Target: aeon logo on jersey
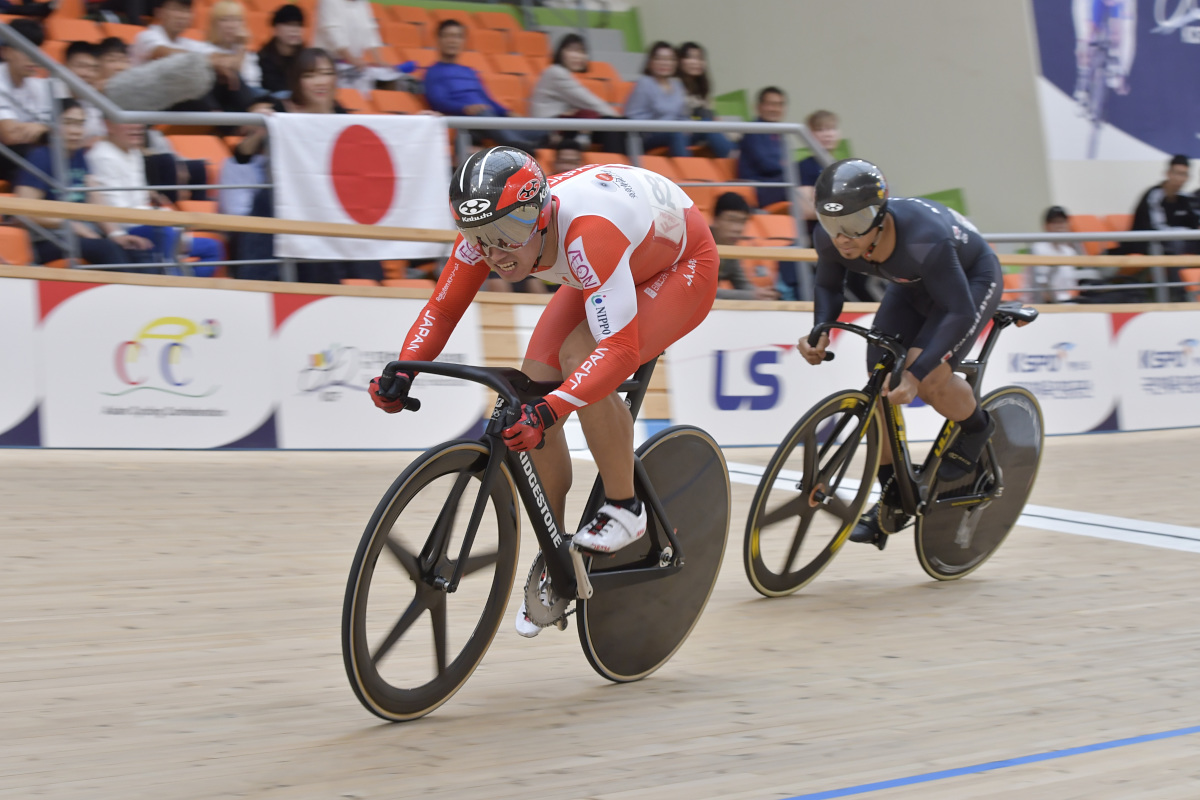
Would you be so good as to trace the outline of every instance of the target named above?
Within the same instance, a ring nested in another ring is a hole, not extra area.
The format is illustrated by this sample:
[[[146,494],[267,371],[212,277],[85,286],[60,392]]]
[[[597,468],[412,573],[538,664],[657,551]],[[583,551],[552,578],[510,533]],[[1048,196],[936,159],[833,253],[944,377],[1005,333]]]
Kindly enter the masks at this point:
[[[1138,369],[1149,369],[1186,368],[1192,366],[1200,366],[1200,353],[1196,348],[1200,344],[1200,340],[1194,339],[1186,339],[1179,342],[1179,349],[1165,350],[1139,350],[1138,355]]]
[[[1057,372],[1091,370],[1091,362],[1071,360],[1070,353],[1079,346],[1070,342],[1061,342],[1052,346],[1053,352],[1047,353],[1014,353],[1009,356],[1009,372],[1016,373]]]
[[[732,360],[727,351],[719,350],[715,351],[714,402],[720,411],[735,411],[745,408],[752,411],[763,411],[776,407],[782,396],[782,389],[779,376],[764,370],[769,365],[779,365],[780,352],[786,348],[782,346],[776,346],[769,349],[754,351],[746,361],[747,374],[751,383],[766,390],[756,394],[743,395],[727,393],[725,389],[727,363]]]
[[[121,396],[139,391],[146,390],[193,398],[206,397],[218,390],[216,385],[202,390],[188,389],[195,379],[193,364],[195,343],[218,338],[220,334],[220,325],[214,318],[197,322],[183,317],[161,317],[143,326],[133,338],[117,345],[114,357],[114,371],[119,381],[129,387],[116,392],[101,392],[107,396]]]
[[[567,253],[569,270],[584,289],[594,288],[600,285],[600,280],[594,269],[590,265],[581,239],[577,239],[569,244]]]

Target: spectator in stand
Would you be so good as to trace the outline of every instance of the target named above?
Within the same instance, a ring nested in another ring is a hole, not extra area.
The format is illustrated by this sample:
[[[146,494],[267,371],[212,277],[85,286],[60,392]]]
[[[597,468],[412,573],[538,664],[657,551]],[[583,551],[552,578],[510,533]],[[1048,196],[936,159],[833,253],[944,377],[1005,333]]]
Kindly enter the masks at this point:
[[[337,75],[335,63],[331,54],[319,48],[306,48],[299,53],[288,81],[289,96],[285,99],[277,99],[272,113],[345,114],[347,110],[336,102]],[[297,264],[297,275],[300,282],[337,283],[343,278],[363,278],[381,281],[383,277],[382,265],[377,261],[357,261],[353,262],[301,262]],[[234,158],[239,165],[252,165],[256,160],[266,174],[267,141],[265,127],[253,129],[234,149]],[[234,242],[238,260],[274,260],[274,237],[269,234],[248,233],[239,235]],[[239,266],[236,277],[243,279],[280,280],[280,269],[276,263]],[[254,193],[249,214],[253,216],[274,217],[274,201],[272,189],[262,189]]]
[[[584,39],[576,33],[564,35],[555,51],[553,63],[543,71],[533,91],[530,102],[530,116],[537,118],[563,117],[589,119],[603,118],[610,119],[621,117],[619,112],[580,83],[575,76],[587,72],[589,59]],[[593,136],[593,140],[606,152],[624,152],[624,135],[620,132],[602,132]]]
[[[726,192],[719,196],[715,205],[713,222],[710,227],[717,245],[739,245],[743,243],[744,231],[751,212],[749,205],[741,195],[733,192]],[[739,260],[722,258],[719,265],[719,281],[729,281],[733,288],[718,288],[716,296],[720,299],[769,300],[779,299],[780,294],[775,288],[754,285],[746,276]]]
[[[145,125],[118,123],[109,120],[109,136],[91,147],[85,157],[93,180],[91,185],[101,187],[147,187],[146,166],[142,151],[145,141]],[[148,239],[153,243],[153,261],[158,262],[175,262],[180,254],[197,258],[202,262],[222,260],[223,254],[219,243],[211,239],[194,237],[170,226],[139,225],[127,228],[117,227],[125,233]],[[99,203],[120,208],[147,209],[170,207],[165,198],[144,188],[98,192]],[[200,264],[193,267],[195,274],[204,277],[212,275],[216,268]],[[180,274],[179,268],[168,267],[169,274]]]
[[[63,233],[64,222],[69,224],[79,242],[80,254],[89,264],[104,265],[147,262],[152,243],[141,237],[128,234],[112,223],[95,223],[31,216],[30,220],[48,230]],[[67,155],[67,176],[56,175],[49,147],[40,147],[29,153],[29,161],[36,168],[73,188],[88,186],[89,172],[85,156],[85,112],[76,99],[66,98],[61,101],[59,112],[59,128]],[[54,189],[39,175],[23,168],[16,179],[14,192],[18,198],[37,200],[47,199],[71,202],[85,202],[85,193],[81,191],[62,193]],[[66,257],[64,250],[31,226],[30,234],[37,263],[44,264]]]
[[[370,0],[319,0],[313,45],[335,55],[338,62],[338,84],[356,89],[367,94],[380,83],[391,85],[401,77],[393,65],[388,64],[379,50],[383,45]]]
[[[711,97],[711,87],[707,67],[705,49],[695,42],[685,42],[678,50],[679,66],[677,74],[685,89],[690,118],[695,121],[713,121],[715,117]],[[694,145],[706,145],[713,156],[717,158],[727,158],[734,146],[724,134],[717,132],[692,134],[690,143]]]
[[[257,55],[247,51],[246,47],[249,41],[249,34],[245,22],[245,10],[240,0],[218,0],[210,9],[208,41],[214,52],[230,56],[242,83],[252,89],[261,89],[262,75]]]
[[[583,162],[583,148],[575,138],[565,138],[557,145],[553,168],[550,174],[559,174],[571,171],[582,166]]]
[[[52,88],[49,80],[37,76],[38,66],[34,61],[15,47],[0,44],[0,55],[5,63],[0,66],[0,142],[23,156],[36,147],[45,143],[52,118]],[[40,22],[30,19],[16,19],[10,24],[14,30],[34,45],[40,47],[44,40],[44,29]],[[0,158],[0,180],[12,180],[16,173],[16,163],[6,158]]]
[[[1030,290],[1022,294],[1020,300],[1029,303],[1060,303],[1073,302],[1076,297],[1080,279],[1089,278],[1094,282],[1099,282],[1099,275],[1095,270],[1081,269],[1066,265],[1051,266],[1031,266],[1024,273],[1024,288]],[[1067,242],[1056,242],[1040,241],[1032,243],[1030,251],[1033,255],[1046,256],[1077,256],[1081,253],[1075,244]],[[1070,233],[1069,215],[1062,206],[1051,206],[1044,214],[1044,230],[1049,233]]]
[[[783,138],[778,134],[746,134],[741,138],[737,171],[737,177],[742,180],[761,182],[783,182],[787,180],[783,166],[784,148]],[[786,96],[782,89],[769,85],[757,94],[757,122],[782,122],[786,112]],[[764,208],[775,203],[790,201],[791,193],[786,186],[773,187],[755,187],[759,208]]]
[[[261,100],[263,93],[247,85],[240,73],[243,59],[236,53],[215,50],[212,44],[191,39],[183,35],[191,26],[193,19],[192,0],[158,0],[154,18],[156,23],[137,35],[130,51],[132,65],[136,66],[181,52],[201,53],[207,56],[216,73],[216,82],[209,94],[197,100],[185,100],[168,109],[178,111],[246,111]]]
[[[801,204],[802,215],[805,219],[810,241],[817,223],[813,201],[815,184],[824,168],[814,154],[798,162],[797,166],[800,186],[798,192]],[[841,135],[838,116],[832,112],[825,110],[819,110],[810,114],[806,119],[805,123],[821,147],[831,155],[841,142]]]
[[[1196,198],[1182,192],[1190,177],[1190,159],[1185,155],[1176,155],[1169,160],[1164,181],[1148,189],[1141,197],[1135,209],[1131,230],[1140,231],[1179,231],[1200,228],[1200,219],[1195,208]],[[1151,242],[1127,242],[1117,250],[1124,253],[1139,253],[1149,255],[1180,255],[1196,251],[1195,243],[1183,239]],[[1184,287],[1175,287],[1170,290],[1170,300],[1179,301],[1188,299]],[[1180,269],[1173,267],[1167,270],[1169,282],[1178,282],[1182,280]]]
[[[275,94],[287,91],[287,77],[304,45],[304,12],[300,7],[292,4],[285,4],[275,10],[271,23],[273,27],[274,35],[264,46],[257,56],[262,74],[261,85],[265,91]]]
[[[51,2],[34,2],[30,0],[0,0],[0,14],[23,17],[44,18],[52,12],[57,3]]]
[[[466,32],[462,24],[452,19],[446,19],[438,27],[437,40],[439,60],[427,69],[424,80],[426,100],[432,110],[450,116],[509,117],[510,113],[487,93],[477,73],[469,67],[457,62],[465,44]],[[545,135],[535,131],[490,130],[486,131],[470,131],[475,146],[480,146],[485,138],[499,144],[531,150]]]
[[[681,80],[677,77],[678,59],[674,48],[664,40],[654,43],[648,51],[642,75],[636,83],[625,104],[626,116],[632,120],[689,120],[687,95]],[[689,155],[687,134],[681,132],[641,133],[644,151],[666,146],[671,157],[685,157]]]
[[[98,45],[82,41],[70,42],[65,52],[64,64],[70,71],[90,86],[100,91],[100,70],[98,56]],[[98,107],[80,98],[75,98],[84,111],[86,118],[84,134],[86,144],[89,145],[104,137],[107,132],[103,114]],[[59,98],[73,97],[73,93],[62,83],[56,85],[56,93]]]
[[[132,64],[129,54],[129,47],[118,37],[108,37],[100,42],[96,50],[99,68],[97,87],[102,91],[110,78],[128,69]]]

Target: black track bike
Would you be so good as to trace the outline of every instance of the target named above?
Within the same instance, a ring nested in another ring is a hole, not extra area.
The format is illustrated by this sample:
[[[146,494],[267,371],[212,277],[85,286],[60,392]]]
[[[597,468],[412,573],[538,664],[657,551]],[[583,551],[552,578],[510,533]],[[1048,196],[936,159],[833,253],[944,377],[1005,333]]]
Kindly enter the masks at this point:
[[[978,568],[998,549],[1018,519],[1036,479],[1043,443],[1043,418],[1037,399],[1023,387],[1006,386],[990,392],[980,401],[998,425],[977,466],[963,478],[943,483],[935,477],[943,454],[959,432],[959,424],[947,420],[923,464],[916,465],[909,454],[901,406],[888,403],[882,395],[883,382],[890,378],[892,388],[899,385],[908,349],[895,338],[854,325],[835,322],[815,327],[808,340],[815,346],[821,334],[837,327],[860,336],[883,351],[863,390],[836,392],[815,405],[792,428],[767,464],[751,505],[745,534],[743,558],[746,574],[754,589],[768,597],[793,593],[813,580],[839,552],[870,500],[880,460],[882,435],[888,435],[894,457],[897,492],[880,516],[896,509],[915,519],[915,547],[922,568],[938,580],[957,580]],[[988,360],[1001,332],[1010,325],[1031,323],[1039,313],[1034,309],[1006,303],[994,313],[992,328],[977,359],[964,361],[956,370],[965,375],[977,398]]]
[[[423,452],[392,483],[370,519],[353,560],[345,594],[341,637],[345,668],[354,693],[369,711],[389,721],[407,721],[426,715],[452,697],[476,669],[505,618],[509,595],[517,576],[519,500],[527,513],[542,552],[524,589],[529,613],[541,626],[565,628],[573,613],[584,654],[597,673],[614,682],[638,681],[661,667],[681,646],[700,617],[715,584],[728,534],[731,502],[727,468],[718,446],[705,432],[691,426],[668,427],[649,438],[635,453],[635,486],[648,511],[648,535],[611,556],[589,556],[570,546],[570,536],[552,511],[529,453],[510,452],[500,436],[519,417],[521,404],[550,393],[558,383],[535,383],[518,370],[439,363],[392,361],[383,374],[390,378],[401,370],[452,377],[482,384],[499,393],[495,409],[480,439],[450,441]],[[642,366],[620,389],[636,419],[657,358]],[[593,517],[605,498],[598,478],[581,519],[581,525]],[[420,407],[412,397],[406,407]]]

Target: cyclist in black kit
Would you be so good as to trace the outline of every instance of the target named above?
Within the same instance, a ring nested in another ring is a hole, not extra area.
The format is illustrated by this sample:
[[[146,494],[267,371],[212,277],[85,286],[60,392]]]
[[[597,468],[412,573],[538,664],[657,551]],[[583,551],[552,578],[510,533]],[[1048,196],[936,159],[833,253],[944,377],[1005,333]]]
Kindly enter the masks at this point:
[[[974,466],[995,429],[995,423],[979,405],[968,383],[951,370],[966,354],[998,306],[1003,288],[1000,262],[972,224],[959,213],[939,203],[916,198],[889,198],[886,181],[878,167],[859,158],[834,162],[822,172],[816,184],[814,203],[819,224],[812,240],[818,254],[814,325],[837,320],[843,305],[843,287],[848,271],[878,276],[890,282],[875,317],[873,328],[896,337],[910,347],[901,385],[892,392],[885,382],[884,394],[892,404],[907,404],[918,396],[945,417],[961,424],[962,432],[937,469],[939,479],[951,482],[967,474]],[[884,547],[888,534],[901,530],[910,519],[895,510],[899,501],[888,494],[894,473],[890,448],[885,437],[878,478],[884,494],[879,504],[862,516],[849,539]],[[799,343],[800,354],[811,364],[822,364],[829,341],[825,334],[814,348],[804,336]],[[873,347],[868,354],[868,368],[874,365],[881,354]],[[880,508],[885,506],[890,510],[881,519]]]

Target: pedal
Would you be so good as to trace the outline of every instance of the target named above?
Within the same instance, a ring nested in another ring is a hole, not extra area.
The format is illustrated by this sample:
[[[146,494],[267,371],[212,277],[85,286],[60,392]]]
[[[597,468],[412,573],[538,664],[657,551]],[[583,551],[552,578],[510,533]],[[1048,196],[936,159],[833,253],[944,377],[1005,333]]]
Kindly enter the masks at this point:
[[[594,591],[588,575],[587,566],[584,560],[585,556],[584,552],[571,544],[569,551],[576,578],[577,588],[576,594],[578,599],[586,600],[591,598]]]

